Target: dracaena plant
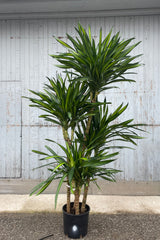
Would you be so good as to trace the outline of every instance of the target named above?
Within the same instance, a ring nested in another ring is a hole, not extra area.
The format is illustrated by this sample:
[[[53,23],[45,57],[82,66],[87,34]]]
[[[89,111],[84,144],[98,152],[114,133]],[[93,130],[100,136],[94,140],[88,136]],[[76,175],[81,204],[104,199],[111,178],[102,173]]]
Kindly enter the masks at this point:
[[[140,66],[139,62],[134,60],[140,55],[132,56],[129,54],[139,43],[131,45],[133,38],[125,40],[120,39],[119,33],[111,37],[111,31],[102,41],[102,30],[100,30],[99,39],[97,45],[92,37],[90,27],[88,33],[79,23],[76,29],[78,36],[74,38],[67,34],[70,45],[57,38],[57,40],[61,45],[67,48],[67,52],[50,55],[60,63],[58,67],[63,68],[66,74],[65,78],[59,75],[52,79],[48,79],[48,84],[45,84],[43,92],[30,91],[37,97],[28,97],[32,103],[30,106],[39,108],[47,113],[39,116],[54,124],[61,126],[64,139],[64,145],[57,143],[64,154],[58,155],[52,147],[45,145],[47,152],[43,152],[36,150],[32,151],[42,156],[41,161],[51,159],[51,162],[43,165],[40,167],[47,167],[50,172],[50,176],[44,181],[35,187],[31,194],[35,193],[40,194],[46,189],[53,180],[59,179],[55,200],[55,207],[59,191],[63,182],[66,182],[67,188],[67,212],[74,212],[78,214],[85,211],[88,189],[91,181],[97,184],[97,179],[101,178],[108,181],[115,181],[115,174],[121,171],[107,166],[110,163],[116,160],[119,153],[119,149],[126,148],[126,142],[136,145],[136,139],[141,139],[137,131],[142,131],[139,124],[134,124],[132,119],[116,122],[119,118],[127,109],[128,105],[119,104],[112,113],[110,110],[110,102],[106,102],[106,98],[101,102],[97,99],[100,93],[111,88],[117,87],[117,82],[132,82],[135,80],[127,78],[131,70]],[[72,209],[70,203],[70,195],[72,192],[75,196],[74,205]],[[83,196],[81,210],[79,207],[79,200],[83,188]],[[55,139],[46,139],[51,145]]]

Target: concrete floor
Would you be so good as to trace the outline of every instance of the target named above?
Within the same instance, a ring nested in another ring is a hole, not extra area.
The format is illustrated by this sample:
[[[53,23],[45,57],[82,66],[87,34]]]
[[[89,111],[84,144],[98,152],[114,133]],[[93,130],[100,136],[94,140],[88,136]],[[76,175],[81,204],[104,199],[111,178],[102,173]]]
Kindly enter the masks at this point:
[[[83,239],[88,240],[160,240],[160,196],[119,196],[89,195],[87,203],[91,208],[89,219],[89,227],[87,236]],[[63,228],[62,207],[66,200],[66,196],[61,194],[58,199],[58,205],[56,211],[54,208],[54,195],[44,194],[37,197],[36,196],[30,197],[27,195],[14,195],[0,194],[0,240],[54,240],[64,240],[69,239],[63,235]]]
[[[160,214],[151,214],[121,213],[119,214],[90,214],[89,219],[89,227],[87,236],[83,239],[88,240],[160,240]],[[49,240],[64,240],[69,239],[63,235],[63,222],[61,213],[0,213],[0,240],[42,240],[44,239]]]

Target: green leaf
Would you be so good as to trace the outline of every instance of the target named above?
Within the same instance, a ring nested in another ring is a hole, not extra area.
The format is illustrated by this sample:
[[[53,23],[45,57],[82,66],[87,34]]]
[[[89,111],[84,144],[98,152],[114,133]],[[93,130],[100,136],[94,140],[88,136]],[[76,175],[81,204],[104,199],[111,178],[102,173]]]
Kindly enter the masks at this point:
[[[59,192],[63,182],[67,175],[67,174],[68,173],[64,174],[59,183],[57,189],[55,197],[55,208],[56,210],[58,196]]]
[[[59,43],[65,47],[66,47],[73,50],[73,48],[69,45],[63,41],[58,38],[55,38]],[[52,56],[51,54],[50,56]]]
[[[68,175],[69,184],[71,184],[73,178],[75,167],[72,167],[69,172]]]
[[[117,159],[110,159],[112,160],[98,161],[91,161],[85,162],[83,163],[83,167],[96,167],[105,165],[110,163],[116,160]]]
[[[30,196],[31,196],[39,189],[44,185],[45,181],[44,181],[40,183],[33,188],[31,194],[30,192]]]
[[[46,149],[50,151],[48,152],[51,152],[54,156],[55,154],[55,153],[49,146],[45,145]]]
[[[91,29],[89,25],[88,29],[89,35],[89,37],[90,43],[92,39],[91,34]]]
[[[61,166],[65,164],[65,162],[60,163],[58,166],[56,166],[53,171],[54,172]]]
[[[49,155],[43,152],[35,150],[32,150],[32,152],[42,155],[49,156]]]
[[[44,192],[45,189],[49,186],[52,181],[52,180],[48,181],[47,181],[36,195],[40,195],[43,191]]]
[[[54,162],[50,162],[52,163],[48,163],[37,167],[35,168],[32,169],[34,170],[47,166],[54,164],[56,163]]]

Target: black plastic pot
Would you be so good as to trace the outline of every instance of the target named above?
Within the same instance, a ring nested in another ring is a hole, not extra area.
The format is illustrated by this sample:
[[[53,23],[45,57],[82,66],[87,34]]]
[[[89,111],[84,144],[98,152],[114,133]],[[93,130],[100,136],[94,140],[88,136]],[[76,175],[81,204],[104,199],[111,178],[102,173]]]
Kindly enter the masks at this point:
[[[66,212],[67,205],[65,204],[63,207],[63,216],[64,230],[64,234],[68,236],[70,238],[75,239],[83,237],[86,235],[87,235],[88,227],[88,223],[90,207],[87,204],[86,207],[86,212],[79,215],[70,214]],[[73,203],[71,203],[71,207],[73,207]],[[80,202],[80,206],[81,208],[81,204]]]

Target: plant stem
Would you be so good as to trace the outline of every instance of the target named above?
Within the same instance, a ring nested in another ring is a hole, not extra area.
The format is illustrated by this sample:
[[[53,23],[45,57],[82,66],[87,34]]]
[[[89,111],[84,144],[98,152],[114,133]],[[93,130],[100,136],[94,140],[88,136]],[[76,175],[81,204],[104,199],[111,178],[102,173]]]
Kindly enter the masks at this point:
[[[88,191],[90,180],[88,177],[87,184],[85,184],[84,189],[83,199],[81,208],[81,212],[84,213],[85,212],[85,208],[87,199]]]
[[[70,198],[71,192],[70,194],[69,180],[67,175],[67,213],[70,213],[70,209],[71,211],[70,206]],[[68,142],[69,145],[71,145],[71,140],[69,139],[69,135],[67,131],[68,130],[66,130],[63,128],[62,127],[63,132],[63,136],[65,141]],[[69,160],[67,157],[67,162],[69,162]]]
[[[81,212],[85,212],[85,208],[87,199],[88,191],[90,179],[88,177],[87,182],[87,184],[85,184],[84,189],[83,199],[81,208]],[[92,117],[93,116],[89,116],[86,128],[84,137],[84,141],[88,140],[86,138],[88,137],[86,137],[89,133],[91,125]],[[91,91],[90,96],[91,103],[95,103],[97,100],[98,92],[96,92],[93,98],[93,94]],[[91,110],[91,114],[94,110],[94,106]],[[83,149],[83,151],[86,147],[84,144]]]
[[[72,127],[71,132],[71,143],[73,141],[74,137],[74,129]]]
[[[66,142],[70,145],[71,145],[71,141],[69,137],[68,131],[66,129],[62,128],[63,134],[63,135],[65,142]]]
[[[71,193],[70,195],[69,181],[67,176],[67,186],[68,184],[67,189],[67,213],[70,213],[70,197]]]
[[[79,186],[77,185],[74,193],[75,197],[74,205],[75,211],[75,215],[79,215]]]
[[[84,141],[86,141],[87,136],[89,133],[90,128],[92,119],[92,116],[90,116],[89,115],[87,124],[84,137]],[[96,99],[98,95],[98,93],[95,93],[94,97],[93,98],[93,94],[91,91],[90,95],[90,99],[91,103],[95,103],[96,101]],[[94,107],[93,107],[90,112],[91,114],[94,110]]]

